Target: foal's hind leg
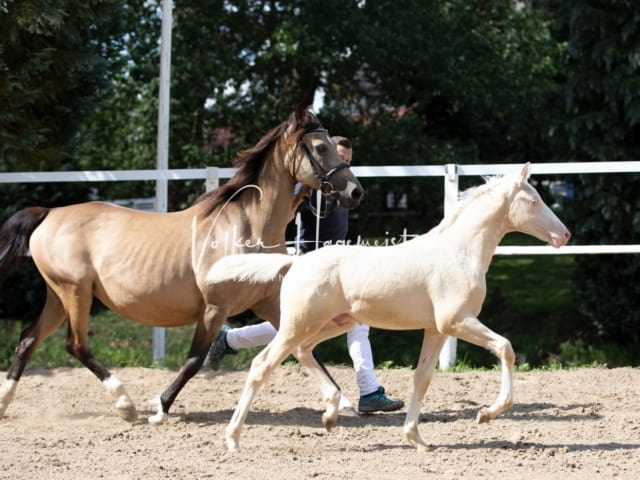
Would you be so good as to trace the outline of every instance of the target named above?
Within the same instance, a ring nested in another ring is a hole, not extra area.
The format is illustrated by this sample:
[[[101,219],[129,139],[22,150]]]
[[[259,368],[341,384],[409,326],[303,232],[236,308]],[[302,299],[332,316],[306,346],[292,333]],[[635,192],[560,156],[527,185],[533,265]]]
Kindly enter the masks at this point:
[[[67,309],[69,321],[69,327],[65,346],[67,351],[92,372],[100,380],[116,402],[115,407],[118,413],[124,420],[131,422],[137,420],[137,412],[133,401],[120,380],[95,358],[90,350],[88,342],[88,330],[90,309],[93,297],[90,285],[84,287],[74,284],[62,289],[64,293],[63,300]]]
[[[357,413],[351,404],[342,393],[339,387],[326,370],[324,366],[320,364],[313,353],[315,346],[328,339],[333,338],[350,330],[355,322],[339,325],[330,322],[323,327],[319,333],[299,347],[294,350],[294,355],[314,376],[319,383],[325,405],[325,411],[322,417],[323,425],[328,432],[336,424],[338,415],[340,411],[340,405],[346,402],[352,410],[346,414],[350,416],[357,416]]]
[[[51,290],[47,289],[47,296],[45,305],[37,320],[24,330],[21,335],[20,340],[15,352],[15,355],[7,372],[6,377],[0,389],[0,417],[3,416],[8,406],[14,398],[17,385],[27,363],[40,343],[45,339],[53,332],[64,322],[66,315],[63,307],[59,299]]]
[[[412,445],[418,449],[426,452],[429,448],[420,436],[418,428],[420,409],[421,404],[433,377],[439,354],[446,339],[445,335],[429,335],[425,332],[419,360],[414,375],[414,387],[404,424],[403,431],[405,439]]]
[[[242,426],[245,420],[254,397],[257,392],[277,366],[292,352],[292,348],[293,342],[284,338],[280,331],[279,331],[275,338],[253,359],[242,394],[231,419],[226,429],[225,434],[229,451],[233,451],[237,449],[239,445],[239,439]]]
[[[478,423],[486,423],[493,419],[498,415],[512,406],[513,402],[513,369],[515,361],[515,355],[509,340],[502,336],[494,332],[483,324],[475,317],[468,316],[462,321],[454,325],[451,334],[461,339],[485,348],[489,350],[497,356],[501,362],[502,375],[500,393],[492,405],[487,408],[483,408],[479,411],[476,419]]]

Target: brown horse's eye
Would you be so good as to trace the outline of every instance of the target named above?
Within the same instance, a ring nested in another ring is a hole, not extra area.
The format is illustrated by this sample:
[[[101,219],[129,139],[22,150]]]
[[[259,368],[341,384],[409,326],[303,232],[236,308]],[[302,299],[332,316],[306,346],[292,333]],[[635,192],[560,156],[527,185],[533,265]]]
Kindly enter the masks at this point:
[[[327,146],[325,144],[321,144],[317,146],[316,145],[316,150],[320,155],[324,155],[328,150]]]

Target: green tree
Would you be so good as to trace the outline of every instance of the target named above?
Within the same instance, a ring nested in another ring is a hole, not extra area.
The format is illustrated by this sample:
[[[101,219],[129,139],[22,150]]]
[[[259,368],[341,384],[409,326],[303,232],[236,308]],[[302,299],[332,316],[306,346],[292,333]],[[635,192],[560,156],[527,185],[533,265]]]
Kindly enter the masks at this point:
[[[613,161],[636,160],[640,157],[640,30],[640,6],[636,1],[600,0],[596,2],[572,1],[564,12],[565,29],[568,33],[570,58],[567,91],[569,121],[567,127],[572,149],[576,159],[591,161]],[[640,298],[640,257],[636,255],[578,256],[574,288],[577,303],[590,319],[602,339],[633,347],[636,361],[640,360],[640,310],[638,302]],[[572,227],[576,243],[595,244],[636,243],[640,242],[640,200],[636,193],[640,187],[640,175],[580,175],[575,182],[576,201],[572,203]]]
[[[92,104],[100,87],[104,85],[110,68],[109,61],[117,61],[109,41],[114,28],[114,6],[118,3],[112,0],[88,2],[69,0],[62,2],[53,2],[45,0],[7,0],[0,3],[0,160],[6,169],[54,170],[70,160],[69,141]]]
[[[71,140],[103,88],[107,87],[110,71],[118,61],[120,23],[116,8],[119,3],[114,0],[92,1],[69,0],[57,2],[42,0],[0,0],[0,170],[9,171],[67,170],[77,168],[72,153]],[[0,184],[0,217],[2,221],[16,210],[28,205],[56,206],[88,200],[88,186],[68,184]],[[41,280],[33,273],[19,272],[8,285],[3,286],[0,310],[1,316],[34,314],[39,308],[44,291]]]

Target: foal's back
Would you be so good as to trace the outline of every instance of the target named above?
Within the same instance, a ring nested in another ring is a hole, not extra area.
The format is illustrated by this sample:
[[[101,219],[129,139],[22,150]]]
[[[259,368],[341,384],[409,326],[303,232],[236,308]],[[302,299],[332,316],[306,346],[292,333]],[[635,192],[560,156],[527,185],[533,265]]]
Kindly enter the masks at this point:
[[[329,320],[341,314],[348,313],[362,323],[385,328],[410,329],[432,328],[433,316],[433,297],[446,288],[446,280],[439,277],[439,252],[434,251],[432,256],[426,249],[424,237],[396,245],[383,247],[359,246],[327,246],[296,259],[283,281],[281,300],[290,304],[290,308],[303,309],[302,315],[320,317]],[[289,307],[283,302],[282,309]],[[388,324],[392,318],[394,325]]]

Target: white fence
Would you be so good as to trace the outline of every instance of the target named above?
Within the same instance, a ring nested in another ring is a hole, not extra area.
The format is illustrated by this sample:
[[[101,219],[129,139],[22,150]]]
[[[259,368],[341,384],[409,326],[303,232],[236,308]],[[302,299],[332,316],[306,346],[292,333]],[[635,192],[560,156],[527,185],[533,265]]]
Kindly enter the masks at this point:
[[[232,168],[207,167],[199,169],[108,171],[30,172],[0,173],[0,183],[86,182],[194,180],[203,179],[207,191],[219,185],[219,180],[231,178],[234,172]],[[458,182],[460,176],[479,176],[509,174],[518,171],[523,164],[495,164],[473,165],[448,164],[444,165],[401,166],[354,166],[352,170],[358,178],[377,177],[442,177],[444,182],[444,211],[446,217],[455,207],[458,196]],[[580,174],[640,173],[640,160],[627,162],[594,162],[548,163],[532,164],[532,175]],[[640,244],[623,244],[621,245],[570,245],[557,250],[547,246],[499,246],[496,253],[503,255],[526,254],[597,254],[610,253],[615,254],[640,253]],[[439,359],[441,369],[453,366],[456,356],[456,341],[452,337],[444,346]],[[164,355],[164,329],[154,328],[153,362],[163,363]]]

